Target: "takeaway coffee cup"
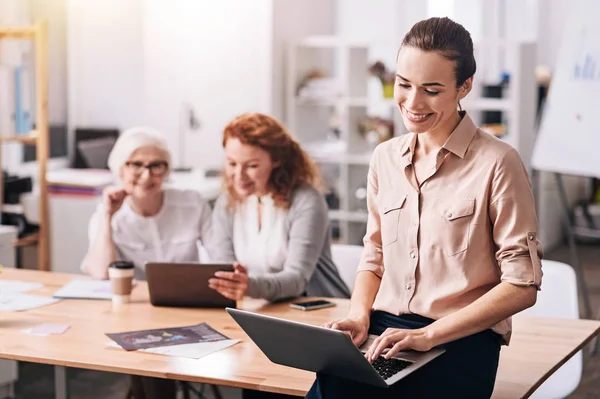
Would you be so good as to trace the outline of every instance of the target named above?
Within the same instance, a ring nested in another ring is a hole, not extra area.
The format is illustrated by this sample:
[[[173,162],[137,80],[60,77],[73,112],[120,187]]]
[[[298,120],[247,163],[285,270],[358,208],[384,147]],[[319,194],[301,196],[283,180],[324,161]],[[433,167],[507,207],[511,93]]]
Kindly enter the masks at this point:
[[[130,299],[134,274],[134,266],[132,262],[120,261],[114,261],[109,266],[109,278],[111,283],[112,299],[113,304],[121,304],[128,303]]]

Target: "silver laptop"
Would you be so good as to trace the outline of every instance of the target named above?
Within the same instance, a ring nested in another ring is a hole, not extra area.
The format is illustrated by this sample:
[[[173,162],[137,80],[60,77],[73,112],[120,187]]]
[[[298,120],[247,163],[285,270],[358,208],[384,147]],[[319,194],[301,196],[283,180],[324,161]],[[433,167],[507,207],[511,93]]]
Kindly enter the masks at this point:
[[[400,380],[434,359],[446,350],[436,349],[426,352],[404,351],[387,360],[381,357],[371,365],[363,355],[377,336],[369,335],[369,339],[358,349],[347,334],[337,330],[287,320],[236,309],[226,308],[226,310],[268,358],[275,363],[300,369],[327,374],[358,381],[380,387],[387,387]]]

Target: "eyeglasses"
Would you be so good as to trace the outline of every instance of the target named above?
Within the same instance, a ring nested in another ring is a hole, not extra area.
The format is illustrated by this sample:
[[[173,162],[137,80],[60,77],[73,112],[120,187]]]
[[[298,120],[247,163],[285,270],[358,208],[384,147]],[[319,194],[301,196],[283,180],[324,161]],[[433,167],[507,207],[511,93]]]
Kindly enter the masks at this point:
[[[139,162],[127,161],[129,162],[124,163],[128,170],[136,176],[140,176],[147,168],[151,176],[159,177],[164,175],[168,169],[168,163],[164,161],[153,162],[146,164]]]

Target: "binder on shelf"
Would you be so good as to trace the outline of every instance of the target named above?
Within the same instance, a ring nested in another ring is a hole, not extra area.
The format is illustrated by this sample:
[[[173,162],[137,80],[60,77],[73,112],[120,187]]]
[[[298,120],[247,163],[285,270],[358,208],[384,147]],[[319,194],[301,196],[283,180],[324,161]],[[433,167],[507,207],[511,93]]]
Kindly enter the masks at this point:
[[[14,68],[6,65],[0,65],[0,135],[7,136],[16,134],[15,117],[15,109],[14,104],[15,93]]]
[[[15,130],[18,135],[30,134],[33,126],[33,109],[32,104],[34,103],[32,90],[33,86],[31,81],[32,75],[29,66],[20,66],[15,68],[14,73],[14,80],[15,94],[14,98],[15,118]]]

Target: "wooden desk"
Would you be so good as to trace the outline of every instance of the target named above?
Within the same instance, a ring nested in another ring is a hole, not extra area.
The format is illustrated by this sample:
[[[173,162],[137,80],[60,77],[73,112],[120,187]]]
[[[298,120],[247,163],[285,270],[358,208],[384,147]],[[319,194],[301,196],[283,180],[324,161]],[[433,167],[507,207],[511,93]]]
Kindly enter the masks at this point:
[[[303,396],[315,378],[313,373],[277,365],[270,362],[223,310],[212,310],[157,308],[149,304],[146,284],[142,282],[134,289],[132,303],[113,311],[110,301],[65,300],[55,304],[24,312],[0,313],[0,358],[65,366],[217,384]],[[495,390],[493,397],[511,399],[529,396],[543,381],[600,331],[600,321],[529,318],[524,316],[515,318],[513,336],[510,347],[503,347]],[[126,351],[105,347],[109,340],[103,333],[195,324],[204,321],[231,338],[241,339],[242,343],[199,359],[189,359]],[[345,315],[349,304],[347,300],[336,300],[338,307],[309,312],[291,310],[286,304],[271,305],[259,300],[244,300],[240,307],[263,313],[314,324],[321,324],[332,318]],[[42,282],[46,285],[34,294],[50,295],[63,284],[76,276],[35,271],[5,269],[0,278]],[[40,337],[23,334],[19,331],[46,322],[71,324],[71,328],[63,335]]]

